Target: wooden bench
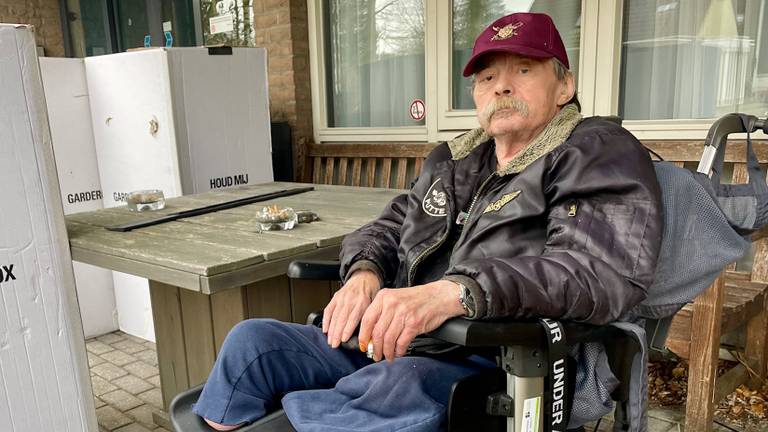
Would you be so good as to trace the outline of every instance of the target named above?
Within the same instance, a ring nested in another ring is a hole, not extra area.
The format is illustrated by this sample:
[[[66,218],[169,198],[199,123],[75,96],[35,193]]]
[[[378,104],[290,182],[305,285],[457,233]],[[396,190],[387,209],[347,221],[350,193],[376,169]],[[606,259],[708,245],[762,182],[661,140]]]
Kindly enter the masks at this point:
[[[414,143],[382,143],[348,144],[310,144],[308,155],[310,160],[304,165],[313,168],[310,176],[305,175],[305,181],[311,180],[311,183],[404,189],[409,187],[411,183],[419,175],[424,160],[436,144]]]
[[[674,317],[667,344],[668,348],[680,357],[689,359],[688,401],[686,405],[686,426],[689,430],[704,431],[711,430],[715,403],[749,378],[747,368],[739,365],[717,380],[718,387],[715,378],[721,335],[746,327],[745,359],[750,368],[759,375],[751,381],[764,379],[768,370],[768,294],[768,229],[753,236],[752,262],[743,269],[731,264],[712,286]],[[350,144],[313,144],[309,150],[311,181],[315,183],[363,186],[405,188],[418,176],[424,159],[435,145],[419,143],[384,144],[380,143]],[[685,168],[696,169],[703,148],[703,141],[657,141],[643,143],[668,161]],[[725,178],[731,177],[733,183],[745,183],[748,178],[745,160],[745,142],[730,141],[727,149]],[[762,166],[768,165],[768,141],[755,141],[755,149]]]

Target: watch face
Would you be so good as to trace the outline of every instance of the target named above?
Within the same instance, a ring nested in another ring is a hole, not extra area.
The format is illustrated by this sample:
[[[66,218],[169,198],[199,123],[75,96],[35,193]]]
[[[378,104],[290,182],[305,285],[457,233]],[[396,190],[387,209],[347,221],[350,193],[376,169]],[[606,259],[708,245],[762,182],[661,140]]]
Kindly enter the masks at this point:
[[[461,298],[460,298],[462,305],[466,310],[468,315],[470,316],[474,315],[475,307],[474,300],[468,288],[462,284]]]

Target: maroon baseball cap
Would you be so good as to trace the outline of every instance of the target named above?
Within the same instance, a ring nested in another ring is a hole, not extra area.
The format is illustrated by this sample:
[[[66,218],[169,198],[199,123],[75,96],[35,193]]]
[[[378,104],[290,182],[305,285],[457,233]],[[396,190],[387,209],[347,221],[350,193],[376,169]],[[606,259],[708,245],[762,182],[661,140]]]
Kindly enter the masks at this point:
[[[488,53],[501,52],[511,53],[526,57],[543,59],[556,57],[566,68],[570,69],[566,51],[559,33],[552,20],[548,15],[540,13],[513,13],[497,20],[487,27],[476,39],[471,57],[464,68],[463,76],[467,77],[475,73],[479,58]]]

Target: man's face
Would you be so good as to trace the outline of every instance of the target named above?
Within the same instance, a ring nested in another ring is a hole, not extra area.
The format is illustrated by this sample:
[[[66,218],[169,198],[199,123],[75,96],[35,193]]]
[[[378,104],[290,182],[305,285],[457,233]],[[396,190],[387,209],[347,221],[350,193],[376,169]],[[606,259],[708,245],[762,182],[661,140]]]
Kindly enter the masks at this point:
[[[490,54],[484,59],[485,66],[475,74],[475,83],[473,91],[473,98],[476,106],[479,123],[488,134],[495,137],[508,134],[525,136],[539,133],[554,116],[562,105],[568,102],[573,94],[573,80],[570,75],[563,81],[557,79],[552,59],[541,60],[528,58],[506,53]]]

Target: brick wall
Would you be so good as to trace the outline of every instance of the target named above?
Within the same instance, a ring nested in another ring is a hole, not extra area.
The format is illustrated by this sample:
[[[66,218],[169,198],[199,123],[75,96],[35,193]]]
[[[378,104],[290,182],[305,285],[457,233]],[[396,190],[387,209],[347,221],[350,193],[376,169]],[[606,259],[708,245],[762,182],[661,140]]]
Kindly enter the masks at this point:
[[[45,56],[60,57],[65,56],[60,18],[60,8],[58,0],[0,0],[0,23],[31,24],[35,27],[37,45],[45,47]]]
[[[310,80],[307,4],[306,0],[253,0],[255,39],[256,45],[267,49],[271,116],[273,121],[286,121],[290,124],[293,136],[294,179],[299,180],[303,171],[307,144],[311,141],[313,133]]]

